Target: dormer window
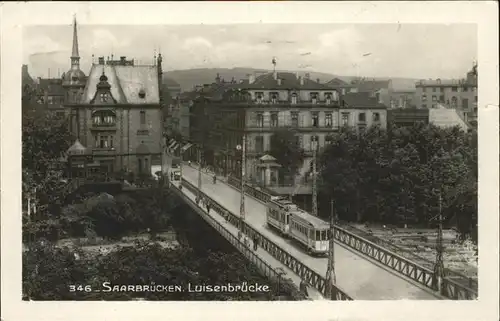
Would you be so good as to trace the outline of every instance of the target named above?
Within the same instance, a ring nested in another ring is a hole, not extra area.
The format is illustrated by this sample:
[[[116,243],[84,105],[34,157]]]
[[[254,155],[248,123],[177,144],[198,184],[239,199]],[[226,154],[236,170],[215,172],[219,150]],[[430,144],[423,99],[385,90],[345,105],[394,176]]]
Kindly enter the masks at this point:
[[[109,97],[108,93],[101,93],[100,96],[101,102],[107,102]]]
[[[291,104],[297,104],[297,94],[293,93],[291,97]]]
[[[141,99],[144,99],[146,95],[145,91],[142,89],[141,89],[138,94]]]

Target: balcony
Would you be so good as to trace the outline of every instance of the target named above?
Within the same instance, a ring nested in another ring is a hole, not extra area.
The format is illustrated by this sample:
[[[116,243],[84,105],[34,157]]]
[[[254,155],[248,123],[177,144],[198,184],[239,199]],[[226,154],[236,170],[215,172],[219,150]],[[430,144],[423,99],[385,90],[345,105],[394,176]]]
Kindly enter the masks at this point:
[[[338,131],[340,127],[337,125],[329,125],[331,126],[321,125],[317,126],[300,124],[296,126],[288,125],[282,125],[278,124],[278,126],[259,126],[255,123],[251,123],[245,128],[247,132],[252,132],[273,131],[286,129],[291,130],[303,131],[308,132],[314,132],[316,131],[321,132]]]
[[[90,130],[95,131],[115,131],[117,130],[116,123],[92,123],[90,127]]]

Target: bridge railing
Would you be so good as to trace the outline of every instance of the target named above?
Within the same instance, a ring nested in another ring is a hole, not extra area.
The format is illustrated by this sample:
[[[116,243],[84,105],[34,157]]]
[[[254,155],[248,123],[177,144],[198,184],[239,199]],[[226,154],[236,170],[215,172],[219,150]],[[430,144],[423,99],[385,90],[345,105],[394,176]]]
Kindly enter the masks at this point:
[[[260,240],[259,245],[276,259],[288,267],[303,280],[305,281],[325,296],[326,296],[327,287],[325,278],[305,265],[299,260],[282,248],[274,243],[251,226],[243,222],[242,232],[252,238],[255,236]],[[240,222],[239,216],[236,215],[212,199],[202,192],[201,195],[203,199],[209,201],[212,209],[223,217],[230,223],[235,226],[239,226]],[[334,300],[352,300],[352,298],[343,290],[339,287],[335,285],[335,295]],[[195,195],[198,195],[199,191],[195,186],[183,178],[181,182],[182,186],[191,192]]]
[[[368,240],[337,225],[335,229],[334,237],[338,242],[347,246],[352,249],[357,251],[401,274],[433,290],[437,291],[437,282],[432,269],[420,265],[375,243]],[[463,282],[458,282],[448,277],[443,280],[443,289],[441,293],[448,298],[456,300],[470,300],[477,299],[478,294],[477,289],[473,289]],[[245,187],[245,193],[264,203],[270,200],[271,195],[260,189],[246,184]],[[238,190],[241,185],[240,180],[233,177],[228,177],[228,184]]]
[[[291,296],[296,299],[301,300],[305,300],[307,299],[303,293],[298,290],[291,280],[281,273],[277,271],[257,255],[246,245],[222,225],[209,215],[206,215],[199,205],[194,203],[191,199],[187,198],[187,200],[198,213],[201,216],[222,236],[237,249],[267,277],[272,280],[277,281],[279,287],[287,287],[292,291]],[[186,186],[188,190],[194,193],[195,191],[191,188]]]

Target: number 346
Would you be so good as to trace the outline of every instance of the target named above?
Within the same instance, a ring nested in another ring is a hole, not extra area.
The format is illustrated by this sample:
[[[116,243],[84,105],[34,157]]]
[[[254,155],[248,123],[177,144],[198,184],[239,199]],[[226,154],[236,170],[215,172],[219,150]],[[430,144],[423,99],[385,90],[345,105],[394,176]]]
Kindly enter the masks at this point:
[[[69,291],[72,292],[90,292],[92,291],[92,287],[89,285],[84,285],[86,286],[80,285],[70,285],[69,287]]]

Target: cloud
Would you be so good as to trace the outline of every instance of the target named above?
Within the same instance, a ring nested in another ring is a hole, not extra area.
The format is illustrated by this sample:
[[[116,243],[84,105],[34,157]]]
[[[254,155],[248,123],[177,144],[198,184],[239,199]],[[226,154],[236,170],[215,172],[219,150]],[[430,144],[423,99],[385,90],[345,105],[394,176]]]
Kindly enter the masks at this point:
[[[92,42],[92,47],[101,49],[102,48],[108,50],[118,48],[123,48],[128,46],[131,44],[129,38],[125,37],[118,38],[112,33],[108,30],[100,28],[101,29],[96,29],[92,31],[92,36],[91,34]]]
[[[51,54],[63,52],[67,51],[69,48],[47,36],[41,35],[40,36],[31,38],[24,42],[23,51],[23,55],[27,58],[34,55],[47,54]]]

